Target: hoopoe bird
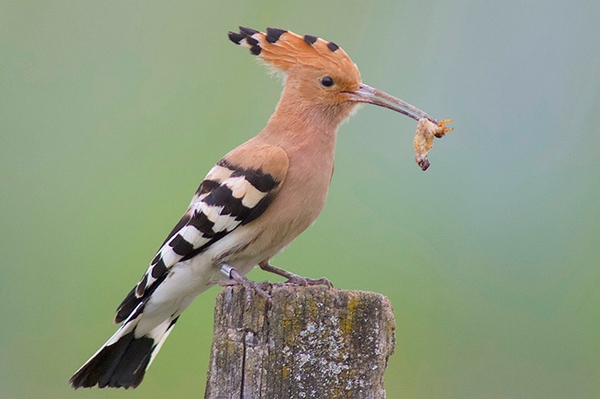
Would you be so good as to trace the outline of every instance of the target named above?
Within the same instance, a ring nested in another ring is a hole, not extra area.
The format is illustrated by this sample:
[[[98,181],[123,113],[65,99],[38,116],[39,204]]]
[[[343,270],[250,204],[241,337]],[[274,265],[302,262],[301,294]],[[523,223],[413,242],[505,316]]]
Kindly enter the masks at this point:
[[[323,284],[331,286],[327,279],[314,280],[303,278],[273,266],[269,262],[315,221],[324,206],[334,167],[334,153],[338,126],[349,117],[359,103],[369,103],[388,108],[417,120],[424,119],[438,123],[422,111],[396,98],[362,83],[358,68],[338,45],[310,35],[301,36],[285,30],[269,28],[264,33],[241,26],[239,32],[229,32],[229,40],[248,49],[271,68],[284,74],[285,80],[283,91],[275,112],[260,133],[227,154],[210,170],[193,197],[186,212],[167,237],[141,279],[118,307],[114,322],[122,324],[116,332],[69,380],[73,387],[137,387],[183,311],[191,304],[195,297],[220,281],[223,286],[233,281],[266,296],[257,284],[251,282],[244,276],[256,266],[288,278],[290,282],[302,285]]]

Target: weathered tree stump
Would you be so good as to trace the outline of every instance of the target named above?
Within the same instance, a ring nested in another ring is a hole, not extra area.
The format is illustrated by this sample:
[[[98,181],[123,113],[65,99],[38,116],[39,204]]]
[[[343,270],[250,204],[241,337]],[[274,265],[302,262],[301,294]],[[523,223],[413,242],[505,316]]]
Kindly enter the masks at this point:
[[[328,289],[321,287],[296,287],[278,283],[271,288],[272,304],[270,310],[263,297],[253,294],[251,303],[247,307],[245,290],[241,287],[227,287],[216,298],[214,334],[206,390],[205,399],[224,398],[267,399],[314,398],[386,398],[383,383],[388,357],[393,353],[395,341],[395,324],[390,303],[383,295],[369,292]]]

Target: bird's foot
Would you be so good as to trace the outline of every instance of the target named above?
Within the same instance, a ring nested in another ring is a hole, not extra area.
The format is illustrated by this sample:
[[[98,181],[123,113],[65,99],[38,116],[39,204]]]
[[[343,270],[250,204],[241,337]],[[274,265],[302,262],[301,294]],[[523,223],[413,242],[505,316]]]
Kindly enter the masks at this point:
[[[261,262],[259,265],[261,269],[275,274],[279,275],[288,279],[285,283],[286,284],[301,286],[307,286],[324,285],[329,288],[333,288],[333,284],[326,278],[314,279],[303,277],[271,265],[267,262]]]
[[[298,275],[292,274],[285,283],[286,284],[294,285],[299,286],[310,286],[323,285],[328,287],[326,288],[333,288],[333,284],[325,277],[317,279],[313,279],[304,277]]]
[[[252,293],[253,291],[264,298],[269,305],[271,302],[271,297],[267,291],[271,285],[267,282],[256,283],[250,280],[246,277],[238,272],[235,268],[224,263],[221,267],[221,271],[225,276],[229,277],[229,280],[219,280],[215,282],[217,285],[224,286],[231,286],[240,285],[245,288],[246,296],[246,308],[249,308],[252,298]]]

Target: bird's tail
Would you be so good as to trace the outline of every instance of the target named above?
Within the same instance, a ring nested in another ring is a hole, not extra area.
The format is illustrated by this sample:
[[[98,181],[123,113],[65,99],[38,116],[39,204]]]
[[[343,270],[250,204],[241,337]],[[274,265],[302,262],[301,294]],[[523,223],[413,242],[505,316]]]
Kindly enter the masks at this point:
[[[75,389],[82,387],[92,387],[97,384],[100,388],[113,387],[135,388],[140,384],[147,369],[171,331],[178,318],[168,319],[142,336],[136,333],[136,328],[142,317],[135,317],[135,310],[132,315],[103,346],[73,375],[69,381]]]

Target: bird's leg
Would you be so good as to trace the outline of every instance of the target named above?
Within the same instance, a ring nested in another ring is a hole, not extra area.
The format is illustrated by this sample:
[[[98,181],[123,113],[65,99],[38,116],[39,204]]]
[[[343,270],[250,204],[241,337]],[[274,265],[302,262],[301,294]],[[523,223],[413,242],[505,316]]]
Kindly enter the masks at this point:
[[[241,285],[245,288],[246,294],[246,303],[247,309],[251,303],[252,291],[254,291],[265,299],[269,304],[271,300],[270,295],[265,291],[256,283],[250,280],[246,277],[238,272],[235,268],[227,264],[222,264],[220,269],[222,274],[223,274],[229,278],[229,280],[220,280],[215,283],[221,286]]]
[[[318,279],[312,279],[303,277],[274,266],[270,265],[268,260],[259,263],[260,268],[265,271],[273,273],[279,275],[288,279],[286,283],[300,286],[305,286],[324,285],[329,288],[333,288],[333,284],[325,277]]]

